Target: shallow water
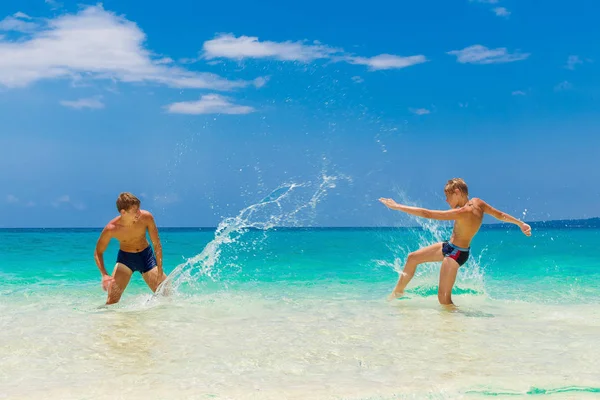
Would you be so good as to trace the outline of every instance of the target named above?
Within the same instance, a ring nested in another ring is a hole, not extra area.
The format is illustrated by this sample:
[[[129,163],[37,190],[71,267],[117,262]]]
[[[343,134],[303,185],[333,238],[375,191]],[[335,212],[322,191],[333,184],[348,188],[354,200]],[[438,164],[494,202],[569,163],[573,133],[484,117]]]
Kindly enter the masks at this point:
[[[161,232],[172,293],[168,296],[153,296],[136,273],[119,304],[107,308],[92,250],[99,232],[82,230],[0,231],[0,270],[0,398],[94,398],[347,399],[527,397],[545,394],[553,398],[582,398],[600,396],[600,354],[597,343],[600,332],[600,288],[595,251],[600,235],[598,230],[540,230],[529,239],[515,230],[483,230],[473,243],[473,257],[460,271],[453,297],[458,309],[452,312],[437,305],[438,264],[421,265],[404,299],[388,302],[386,297],[393,287],[406,254],[446,233],[445,226],[436,231],[400,229],[318,229],[251,231],[238,234],[236,240],[218,245],[218,256],[185,264],[216,238],[213,230],[165,230]],[[118,246],[112,242],[104,258],[112,265]]]

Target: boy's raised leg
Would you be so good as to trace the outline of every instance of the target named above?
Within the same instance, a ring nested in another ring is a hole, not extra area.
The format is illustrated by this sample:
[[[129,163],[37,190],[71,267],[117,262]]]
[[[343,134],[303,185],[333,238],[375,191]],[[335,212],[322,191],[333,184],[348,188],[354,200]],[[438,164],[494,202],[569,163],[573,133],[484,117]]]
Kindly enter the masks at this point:
[[[423,248],[408,255],[403,271],[397,284],[389,298],[391,300],[402,296],[405,288],[413,277],[417,266],[420,264],[428,262],[438,262],[444,260],[442,249],[443,243],[440,242]]]

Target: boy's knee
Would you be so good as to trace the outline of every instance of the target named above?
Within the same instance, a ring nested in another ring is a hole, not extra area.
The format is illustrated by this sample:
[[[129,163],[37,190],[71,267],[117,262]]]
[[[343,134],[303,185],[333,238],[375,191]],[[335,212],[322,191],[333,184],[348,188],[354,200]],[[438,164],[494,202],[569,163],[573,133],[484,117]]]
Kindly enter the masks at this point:
[[[416,252],[412,252],[410,253],[409,253],[407,258],[407,262],[413,263],[418,262],[418,254],[417,256]]]

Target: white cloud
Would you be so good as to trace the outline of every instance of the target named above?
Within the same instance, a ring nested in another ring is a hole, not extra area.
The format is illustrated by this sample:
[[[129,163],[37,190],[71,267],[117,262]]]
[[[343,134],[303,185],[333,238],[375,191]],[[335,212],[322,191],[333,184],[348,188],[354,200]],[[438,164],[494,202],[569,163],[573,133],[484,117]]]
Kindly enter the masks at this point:
[[[507,17],[512,13],[509,11],[504,7],[496,7],[498,8],[494,8],[493,10],[496,15],[496,16],[503,17]]]
[[[247,58],[269,58],[281,61],[290,61],[309,62],[319,59],[329,59],[335,61],[343,61],[351,64],[366,65],[371,70],[398,69],[425,62],[428,60],[422,55],[404,57],[390,54],[382,54],[371,57],[363,57],[346,54],[343,49],[328,46],[316,41],[311,44],[301,41],[294,42],[290,41],[281,42],[267,41],[260,41],[257,37],[243,36],[237,37],[231,33],[218,35],[215,39],[206,41],[203,45],[203,58],[210,60],[221,58],[240,60]]]
[[[368,58],[364,57],[347,57],[346,61],[352,64],[366,65],[371,70],[399,69],[426,62],[427,60],[425,56],[419,55],[404,57],[387,54],[382,54],[380,55]]]
[[[166,193],[168,194],[164,194],[156,195],[154,196],[154,200],[155,202],[163,205],[172,204],[180,201],[178,194],[174,193]]]
[[[203,95],[198,101],[182,102],[178,102],[171,104],[166,107],[169,113],[186,114],[198,115],[199,114],[246,114],[254,112],[256,110],[251,107],[238,105],[231,103],[228,98],[217,94],[209,94],[207,95]]]
[[[362,77],[358,76],[353,76],[351,79],[356,83],[363,83],[364,81],[364,79]]]
[[[419,115],[423,115],[430,114],[431,111],[427,109],[423,108],[413,109],[415,108],[409,108],[409,111],[413,113],[414,114]]]
[[[557,91],[564,91],[572,89],[572,87],[573,87],[571,83],[567,81],[563,81],[554,87],[554,90]]]
[[[57,207],[64,203],[68,203],[72,200],[70,200],[70,196],[66,195],[63,195],[55,200],[52,204],[55,207]]]
[[[101,109],[105,107],[104,103],[103,103],[97,98],[82,98],[77,100],[71,101],[66,100],[60,101],[60,104],[66,107],[77,109],[89,108],[90,109]]]
[[[155,60],[155,63],[160,65],[161,64],[170,64],[174,63],[174,60],[172,58],[168,57],[165,57]]]
[[[11,194],[10,194],[6,196],[6,202],[12,204],[14,204],[19,203],[19,199],[15,196]]]
[[[0,31],[10,31],[27,33],[32,32],[39,28],[38,24],[34,22],[31,22],[31,17],[21,12],[18,12],[13,15],[5,18],[0,22]]]
[[[9,87],[22,87],[43,79],[67,78],[80,77],[127,82],[150,82],[178,88],[193,88],[219,90],[229,90],[250,85],[249,81],[229,81],[215,74],[195,72],[165,63],[165,57],[154,57],[144,46],[146,36],[135,23],[105,10],[100,6],[90,6],[75,14],[66,14],[47,21],[47,25],[42,29],[37,29],[30,37],[9,41],[5,38],[0,41],[0,84]]]
[[[283,42],[263,41],[259,41],[257,37],[244,36],[236,37],[231,34],[222,34],[213,39],[203,43],[204,58],[208,59],[219,58],[227,58],[240,60],[246,58],[271,58],[283,61],[298,61],[309,62],[317,59],[328,58],[334,54],[341,52],[343,50],[333,48],[317,43],[311,45],[299,41],[295,42],[289,41]]]
[[[512,94],[514,96],[525,96],[526,94],[526,92],[519,90],[515,91],[513,91]]]
[[[456,50],[448,52],[447,54],[456,56],[459,63],[486,64],[501,63],[505,63],[523,60],[529,57],[530,53],[524,53],[516,52],[511,54],[504,48],[488,49],[487,47],[480,45],[473,45],[461,50]]]
[[[22,12],[18,12],[13,15],[13,16],[17,18],[29,20],[33,19],[28,15]]]
[[[51,203],[53,207],[57,208],[61,206],[62,205],[69,205],[76,209],[81,211],[82,210],[86,209],[86,207],[83,203],[74,201],[71,199],[69,195],[64,195],[56,199]]]
[[[264,86],[268,82],[269,78],[267,77],[258,77],[260,78],[256,78],[253,83],[256,88],[260,88]]]
[[[60,8],[64,5],[63,4],[58,2],[55,0],[45,0],[45,3],[49,5],[53,10],[56,9]]]
[[[572,70],[574,70],[576,65],[579,64],[583,64],[583,61],[576,55],[570,55],[568,58],[566,67],[565,68]]]
[[[483,3],[488,4],[497,4],[498,2],[498,0],[468,0],[471,2]]]

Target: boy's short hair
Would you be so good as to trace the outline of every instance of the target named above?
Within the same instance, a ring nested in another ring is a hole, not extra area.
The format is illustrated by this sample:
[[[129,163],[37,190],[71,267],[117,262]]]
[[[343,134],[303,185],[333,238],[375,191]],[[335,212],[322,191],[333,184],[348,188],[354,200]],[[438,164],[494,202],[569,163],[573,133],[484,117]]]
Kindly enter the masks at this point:
[[[468,196],[468,187],[464,180],[461,178],[454,178],[449,180],[448,181],[444,189],[445,193],[452,193],[456,190],[454,189],[459,189],[462,193]]]
[[[117,210],[120,212],[122,210],[128,211],[135,206],[139,207],[141,203],[137,197],[131,193],[127,192],[122,192],[118,197],[116,203]]]

